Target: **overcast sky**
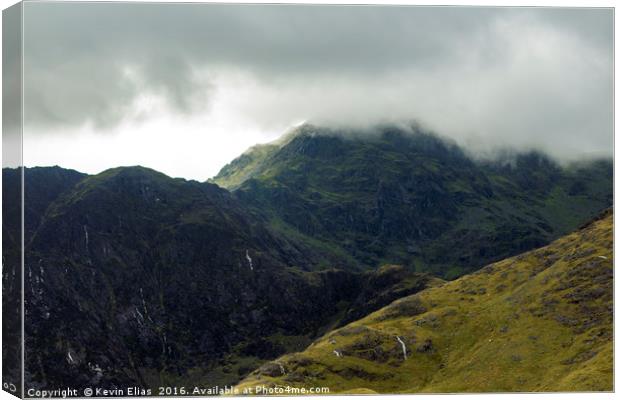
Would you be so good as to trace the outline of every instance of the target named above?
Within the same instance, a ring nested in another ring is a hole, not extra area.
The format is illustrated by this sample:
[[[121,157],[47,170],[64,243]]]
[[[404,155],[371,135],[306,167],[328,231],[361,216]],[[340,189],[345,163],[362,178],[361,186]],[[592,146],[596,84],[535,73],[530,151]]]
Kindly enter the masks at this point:
[[[318,124],[365,126],[380,122],[413,119],[477,152],[487,152],[499,147],[540,148],[563,160],[612,153],[612,12],[608,9],[489,8],[329,6],[70,3],[25,3],[25,165],[59,165],[93,173],[119,165],[144,165],[174,176],[205,180],[254,143],[272,141],[290,127],[305,120]]]

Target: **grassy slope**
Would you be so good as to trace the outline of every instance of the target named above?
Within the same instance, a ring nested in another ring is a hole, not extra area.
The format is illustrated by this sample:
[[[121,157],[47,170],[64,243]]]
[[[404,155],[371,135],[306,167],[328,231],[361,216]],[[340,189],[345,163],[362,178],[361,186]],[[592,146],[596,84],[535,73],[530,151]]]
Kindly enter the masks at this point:
[[[260,144],[252,147],[243,154],[222,168],[218,175],[209,181],[227,189],[232,190],[240,186],[242,183],[256,175],[261,169],[264,162],[281,147],[276,144]]]
[[[266,169],[271,158],[284,146],[294,139],[298,132],[303,131],[304,126],[292,129],[274,141],[263,144],[257,144],[249,148],[240,156],[233,160],[222,168],[215,177],[207,181],[232,191],[236,189],[246,181],[260,174]]]
[[[302,352],[286,355],[277,360],[286,370],[283,376],[270,364],[264,365],[239,384],[240,388],[257,385],[328,386],[332,392],[382,393],[407,392],[566,391],[609,391],[613,389],[612,325],[613,245],[612,213],[542,248],[492,264],[475,273],[402,299],[360,320],[325,335]],[[405,361],[397,335],[406,343],[408,349]],[[340,351],[344,357],[336,357],[334,350]]]

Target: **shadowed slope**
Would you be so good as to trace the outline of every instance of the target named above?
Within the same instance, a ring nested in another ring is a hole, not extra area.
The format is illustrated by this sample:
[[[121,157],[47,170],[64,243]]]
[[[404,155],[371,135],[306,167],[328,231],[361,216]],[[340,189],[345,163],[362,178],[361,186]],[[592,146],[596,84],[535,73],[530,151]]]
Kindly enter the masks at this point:
[[[282,236],[265,226],[259,215],[251,213],[227,191],[212,184],[176,179],[143,167],[122,167],[85,178],[71,189],[62,193],[47,207],[28,247],[25,262],[26,316],[26,382],[29,387],[40,388],[70,386],[80,388],[92,386],[108,388],[136,385],[153,388],[168,385],[221,385],[235,383],[263,362],[287,352],[301,350],[314,338],[358,315],[365,315],[402,296],[416,292],[438,282],[436,278],[395,267],[364,273],[333,269],[315,272],[302,270],[313,265],[315,256],[304,245]],[[6,270],[3,285],[16,285],[16,277]]]

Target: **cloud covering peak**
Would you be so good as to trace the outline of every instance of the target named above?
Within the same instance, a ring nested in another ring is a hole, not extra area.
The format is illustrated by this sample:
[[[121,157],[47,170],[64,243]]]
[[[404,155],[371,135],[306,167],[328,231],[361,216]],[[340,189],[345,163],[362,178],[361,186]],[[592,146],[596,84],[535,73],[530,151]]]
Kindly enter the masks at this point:
[[[477,151],[485,151],[496,147],[539,148],[561,158],[581,157],[585,154],[612,154],[613,80],[613,15],[611,9],[273,5],[125,3],[34,3],[25,4],[25,101],[27,134],[42,140],[62,142],[61,137],[82,134],[117,136],[147,129],[179,127],[168,134],[170,142],[192,140],[205,148],[216,147],[225,133],[236,137],[235,142],[248,148],[256,140],[268,141],[298,121],[307,120],[320,124],[359,126],[412,119]],[[152,151],[174,151],[163,135]]]

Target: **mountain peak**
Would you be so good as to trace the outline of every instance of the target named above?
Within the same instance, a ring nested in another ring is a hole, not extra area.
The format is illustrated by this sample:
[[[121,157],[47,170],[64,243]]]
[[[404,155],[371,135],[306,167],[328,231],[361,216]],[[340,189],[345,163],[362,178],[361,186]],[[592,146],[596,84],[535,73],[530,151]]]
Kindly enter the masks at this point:
[[[140,178],[138,177],[155,179],[169,177],[163,173],[150,168],[137,165],[134,166],[122,166],[108,169],[102,172],[97,175],[100,179],[110,179],[122,177],[131,178],[129,177]]]
[[[484,264],[546,243],[580,224],[610,204],[610,178],[595,171],[611,170],[611,164],[602,167],[593,165],[577,172],[562,168],[542,153],[534,152],[515,155],[512,165],[479,162],[472,159],[456,144],[416,125],[402,126],[390,124],[364,129],[337,129],[306,123],[291,130],[280,143],[255,147],[223,168],[213,182],[230,190],[243,202],[252,207],[268,211],[278,226],[284,224],[305,235],[331,244],[338,243],[339,249],[367,267],[375,267],[384,263],[422,265],[445,277],[453,278]],[[571,205],[575,201],[584,201],[591,205],[578,211]]]

